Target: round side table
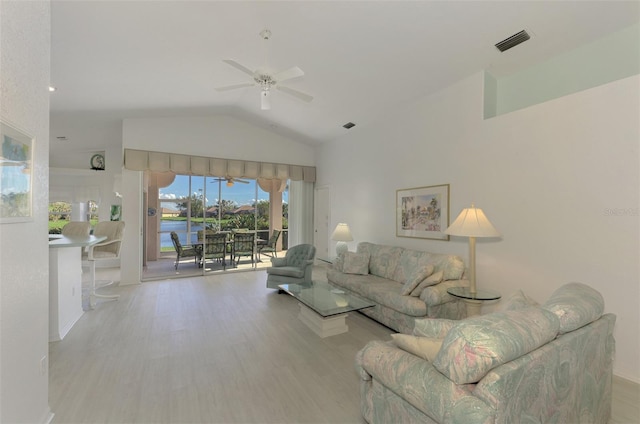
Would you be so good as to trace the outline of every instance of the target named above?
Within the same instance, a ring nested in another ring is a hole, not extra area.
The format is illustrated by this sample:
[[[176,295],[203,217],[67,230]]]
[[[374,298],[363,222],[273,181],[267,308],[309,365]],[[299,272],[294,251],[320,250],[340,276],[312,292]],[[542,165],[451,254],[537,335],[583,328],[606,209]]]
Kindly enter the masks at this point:
[[[469,287],[452,287],[447,289],[447,293],[455,297],[462,299],[467,305],[468,316],[480,315],[481,306],[483,301],[497,300],[501,298],[501,294],[497,292],[488,290],[478,290],[474,293],[471,292]]]

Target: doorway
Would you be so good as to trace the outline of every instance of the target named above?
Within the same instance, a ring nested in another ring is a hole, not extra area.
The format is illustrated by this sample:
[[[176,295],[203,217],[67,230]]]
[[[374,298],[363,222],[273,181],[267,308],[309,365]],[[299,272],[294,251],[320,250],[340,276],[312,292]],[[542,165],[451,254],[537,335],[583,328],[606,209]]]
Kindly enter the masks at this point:
[[[316,255],[319,260],[330,262],[329,247],[329,234],[330,212],[330,188],[325,186],[326,187],[320,187],[315,190],[314,209],[314,244],[316,248]]]

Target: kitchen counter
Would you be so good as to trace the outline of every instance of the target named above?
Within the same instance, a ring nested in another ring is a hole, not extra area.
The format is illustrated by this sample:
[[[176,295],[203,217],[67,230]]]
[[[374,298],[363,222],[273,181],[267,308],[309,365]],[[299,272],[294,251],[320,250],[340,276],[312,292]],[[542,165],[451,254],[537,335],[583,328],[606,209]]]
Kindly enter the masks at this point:
[[[63,339],[84,312],[82,306],[82,249],[105,240],[106,236],[72,237],[67,237],[60,235],[49,235],[49,281],[50,287],[49,298],[49,341],[58,341]]]

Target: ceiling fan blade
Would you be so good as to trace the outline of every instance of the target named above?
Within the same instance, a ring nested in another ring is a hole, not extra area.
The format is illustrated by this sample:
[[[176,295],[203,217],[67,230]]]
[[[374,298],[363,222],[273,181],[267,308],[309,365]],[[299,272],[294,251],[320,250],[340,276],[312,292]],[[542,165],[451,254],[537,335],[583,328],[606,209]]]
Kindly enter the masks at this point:
[[[245,180],[237,179],[233,178],[235,179],[231,179],[235,182],[246,184],[249,184],[250,182]]]
[[[288,69],[277,73],[273,75],[273,79],[277,82],[281,82],[287,80],[303,76],[304,73],[299,67],[295,66]]]
[[[215,88],[215,90],[220,91],[226,91],[241,88],[247,87],[255,85],[256,84],[252,83],[248,82],[249,83],[244,83],[227,86],[219,87]]]
[[[237,69],[251,76],[252,77],[254,76],[254,72],[248,68],[231,59],[227,59],[222,61]]]
[[[280,85],[276,86],[277,89],[295,97],[306,102],[310,102],[313,100],[313,96],[307,94],[291,88],[284,86],[278,86]]]

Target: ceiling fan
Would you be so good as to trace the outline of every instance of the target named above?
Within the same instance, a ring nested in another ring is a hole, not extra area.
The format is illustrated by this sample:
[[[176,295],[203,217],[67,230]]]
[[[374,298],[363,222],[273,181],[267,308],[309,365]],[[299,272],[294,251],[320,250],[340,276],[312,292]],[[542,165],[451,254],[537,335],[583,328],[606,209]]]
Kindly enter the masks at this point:
[[[214,181],[221,182],[226,182],[226,186],[228,187],[232,187],[234,183],[238,183],[249,184],[249,181],[244,180],[232,177],[225,177],[223,178],[218,178],[214,179]]]
[[[275,88],[283,92],[306,102],[310,102],[314,99],[312,96],[302,92],[280,84],[281,82],[303,76],[304,72],[297,66],[275,73],[269,72],[266,67],[257,69],[253,71],[247,67],[231,59],[227,59],[222,61],[250,76],[253,81],[215,88],[218,91],[225,91],[258,85],[261,89],[261,110],[267,110],[271,109],[270,100],[271,89]],[[267,42],[271,36],[271,31],[267,29],[260,32],[260,36]]]

